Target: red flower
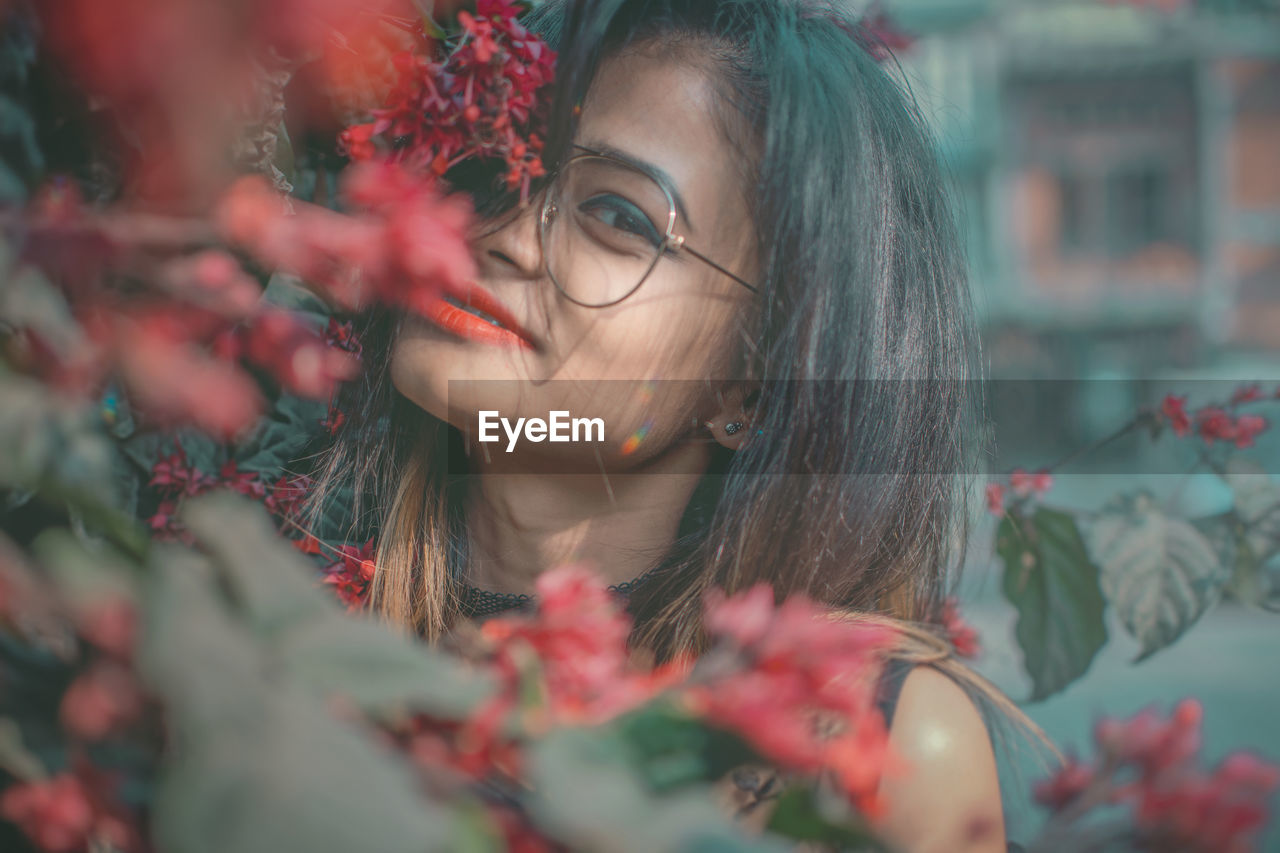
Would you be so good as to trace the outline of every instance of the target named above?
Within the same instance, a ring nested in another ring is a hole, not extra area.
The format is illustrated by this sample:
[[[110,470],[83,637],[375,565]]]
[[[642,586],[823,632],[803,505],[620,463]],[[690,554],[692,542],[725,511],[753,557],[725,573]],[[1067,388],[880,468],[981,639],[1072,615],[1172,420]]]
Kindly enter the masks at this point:
[[[338,596],[347,606],[349,610],[358,610],[363,607],[367,599],[370,584],[376,572],[376,567],[372,559],[375,554],[375,541],[371,539],[363,546],[342,545],[337,550],[341,558],[329,567],[323,582],[332,586]]]
[[[185,451],[180,441],[175,440],[175,452],[161,457],[152,467],[152,476],[148,484],[164,494],[192,496],[207,490],[215,484],[215,478],[203,472],[188,460]]]
[[[330,346],[347,352],[358,358],[362,355],[362,344],[355,334],[352,321],[340,322],[335,318],[330,317],[325,333],[325,342]]]
[[[469,204],[460,197],[443,198],[431,180],[414,175],[399,165],[376,161],[354,164],[344,176],[344,193],[357,212],[348,215],[295,201],[293,214],[287,214],[271,187],[258,178],[246,178],[234,185],[219,206],[216,217],[223,235],[270,266],[295,274],[350,309],[376,302],[420,311],[432,304],[441,290],[462,291],[475,274],[475,266],[466,237],[471,215]],[[316,372],[308,366],[290,363],[282,364],[298,382]],[[307,355],[308,362],[325,368],[334,359],[317,353]],[[321,375],[338,372],[331,368],[319,371]]]
[[[437,62],[424,55],[406,52],[394,57],[399,76],[384,107],[373,114],[372,130],[360,124],[343,143],[357,161],[370,153],[365,144],[373,136],[385,134],[398,140],[391,156],[416,170],[441,175],[457,163],[470,157],[505,160],[507,185],[527,198],[531,180],[546,173],[540,158],[548,104],[542,94],[553,75],[555,55],[541,40],[527,31],[517,20],[522,8],[503,0],[480,0],[474,16],[464,10],[457,15],[464,32],[462,39],[445,60]]]
[[[1218,440],[1231,442],[1236,439],[1235,423],[1230,414],[1223,409],[1215,407],[1207,407],[1196,413],[1196,426],[1200,435],[1208,446]]]
[[[209,358],[186,340],[154,326],[143,325],[134,329],[127,340],[122,336],[119,352],[119,364],[129,387],[141,405],[154,416],[167,423],[190,423],[221,439],[230,439],[254,422],[261,411],[262,401],[255,383],[247,376],[230,364]]]
[[[1255,415],[1241,415],[1235,422],[1235,447],[1242,449],[1254,446],[1254,438],[1269,427],[1269,423],[1265,418]]]
[[[966,658],[976,658],[981,652],[980,638],[978,632],[964,620],[960,612],[957,599],[949,596],[943,603],[942,611],[940,620],[949,640],[957,655]]]
[[[177,509],[176,501],[166,500],[160,503],[156,511],[148,520],[148,525],[150,529],[158,534],[163,534],[158,538],[174,538],[182,532],[176,517]]]
[[[874,709],[868,673],[878,670],[878,656],[892,638],[891,632],[879,627],[842,620],[803,596],[792,596],[776,609],[761,631],[762,605],[773,597],[772,589],[757,587],[729,599],[714,591],[708,597],[706,626],[710,635],[746,664],[745,668],[687,689],[692,706],[712,721],[736,731],[768,757],[804,772],[832,771],[853,803],[870,815],[881,809],[877,791],[882,772],[892,766],[884,720]],[[737,615],[748,616],[745,628],[734,624]],[[828,729],[825,735],[816,723]]]
[[[1175,436],[1183,437],[1191,431],[1191,420],[1186,410],[1187,396],[1177,396],[1170,394],[1164,398],[1160,412],[1170,423]]]
[[[66,853],[85,849],[94,824],[94,811],[89,792],[76,776],[65,773],[46,781],[23,783],[7,788],[0,797],[0,815],[18,826],[40,849],[49,853]]]
[[[345,414],[331,405],[325,417],[321,422],[321,426],[331,435],[336,435],[345,421]]]
[[[322,553],[323,549],[321,543],[314,535],[307,533],[300,539],[296,539],[290,540],[294,547],[302,553],[310,555],[314,555]]]
[[[1133,764],[1141,768],[1144,778],[1151,779],[1171,767],[1181,764],[1194,757],[1200,747],[1200,727],[1203,711],[1196,700],[1183,700],[1166,723],[1153,708],[1145,709],[1126,721],[1102,719],[1095,728],[1095,740],[1100,749],[1124,762]]]
[[[1234,392],[1231,398],[1231,405],[1237,405],[1262,399],[1263,393],[1260,385],[1256,383],[1250,385],[1237,388]]]
[[[733,597],[717,599],[714,606],[708,606],[704,621],[707,631],[712,634],[730,639],[739,646],[748,646],[761,640],[774,622],[776,608],[774,592],[768,585],[759,584]]]
[[[124,812],[113,795],[114,781],[107,775],[80,761],[74,772],[64,772],[46,780],[14,784],[0,793],[0,816],[18,826],[38,848],[49,853],[77,853],[102,847],[127,852],[143,849],[135,819]]]
[[[472,41],[471,48],[477,61],[481,63],[488,63],[499,50],[499,46],[493,37],[494,27],[491,22],[483,20],[477,20],[465,10],[458,13],[458,20]]]
[[[321,399],[331,396],[337,383],[352,378],[358,364],[351,355],[328,345],[323,337],[290,312],[271,310],[259,314],[245,332],[244,356],[252,362],[266,369],[289,391],[312,399]]]
[[[83,609],[78,616],[79,633],[89,642],[102,651],[121,660],[128,660],[132,655],[137,633],[137,614],[132,602],[122,598],[109,598],[96,601]]]
[[[167,263],[160,269],[156,279],[157,283],[169,293],[185,302],[231,318],[241,318],[251,315],[261,299],[261,287],[229,253],[219,250],[205,250]]]
[[[1182,701],[1167,720],[1149,707],[1128,720],[1102,719],[1095,728],[1095,740],[1102,755],[1093,768],[1071,762],[1048,781],[1036,787],[1038,799],[1058,812],[1074,804],[1086,788],[1096,788],[1097,805],[1126,805],[1131,808],[1138,831],[1137,846],[1143,849],[1202,851],[1250,850],[1252,837],[1266,823],[1268,798],[1280,782],[1280,769],[1247,753],[1236,753],[1225,759],[1211,775],[1195,767],[1201,743],[1202,708],[1197,701]]]
[[[1269,424],[1265,418],[1255,415],[1242,415],[1238,418],[1233,418],[1226,410],[1215,407],[1208,407],[1196,413],[1196,425],[1200,435],[1209,446],[1216,441],[1230,442],[1240,449],[1253,446],[1255,437],[1267,429]]]
[[[1052,475],[1045,469],[1031,474],[1020,468],[1014,470],[1010,477],[1010,485],[1015,494],[1024,497],[1033,494],[1040,496],[1047,492],[1052,487],[1053,481]]]
[[[1005,514],[1005,488],[1001,484],[995,483],[987,483],[985,490],[985,498],[988,511],[997,518],[1003,518]]]
[[[284,474],[272,484],[265,497],[264,502],[269,512],[279,517],[294,518],[300,514],[302,507],[315,483],[311,478],[304,475],[292,475]]]
[[[606,719],[652,695],[646,682],[632,677],[627,665],[630,622],[604,584],[589,571],[572,565],[540,575],[537,584],[539,604],[536,614],[507,616],[486,621],[482,627],[483,635],[495,644],[495,656],[514,677],[520,669],[521,648],[530,650],[543,665],[549,709],[553,718],[586,721]]]
[[[1068,758],[1062,767],[1051,777],[1036,784],[1034,794],[1036,801],[1054,811],[1062,810],[1076,800],[1095,780],[1095,768],[1079,762],[1073,758]]]
[[[259,474],[254,472],[240,471],[234,461],[228,460],[220,469],[217,481],[217,485],[234,491],[240,494],[260,500],[264,499],[266,494],[266,486],[261,480]]]
[[[339,143],[343,151],[354,161],[362,161],[374,158],[378,153],[378,149],[373,139],[376,134],[376,126],[372,123],[348,126],[339,136]]]
[[[117,663],[99,662],[77,677],[64,694],[60,708],[60,719],[65,729],[73,736],[88,741],[98,741],[132,722],[142,710],[142,697],[131,672]]]

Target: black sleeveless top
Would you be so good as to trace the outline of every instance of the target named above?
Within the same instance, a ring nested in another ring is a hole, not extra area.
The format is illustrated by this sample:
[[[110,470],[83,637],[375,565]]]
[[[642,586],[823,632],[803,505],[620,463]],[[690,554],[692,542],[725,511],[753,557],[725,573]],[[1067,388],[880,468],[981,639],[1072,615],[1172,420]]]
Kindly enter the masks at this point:
[[[884,667],[878,679],[876,693],[876,705],[883,715],[887,728],[891,727],[893,718],[903,685],[907,677],[917,664],[899,659],[892,659]],[[1015,842],[1007,841],[1007,853],[1025,853],[1025,847]]]

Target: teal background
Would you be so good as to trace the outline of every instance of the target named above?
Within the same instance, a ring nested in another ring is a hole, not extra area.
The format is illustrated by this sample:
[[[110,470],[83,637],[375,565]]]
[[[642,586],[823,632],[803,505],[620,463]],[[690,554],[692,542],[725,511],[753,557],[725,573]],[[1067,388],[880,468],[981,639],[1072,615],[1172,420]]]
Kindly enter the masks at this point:
[[[900,71],[935,130],[960,196],[990,378],[1118,381],[1089,383],[1064,421],[1012,436],[998,458],[1036,468],[1127,421],[1137,401],[1131,383],[1218,379],[1224,389],[1259,380],[1268,391],[1280,386],[1280,5],[1270,0],[1075,2],[1016,0],[898,0],[885,4],[891,19],[917,40],[898,52]],[[1280,762],[1280,614],[1226,602],[1211,610],[1174,645],[1135,665],[1137,645],[1108,612],[1109,641],[1082,678],[1048,700],[1023,707],[1061,747],[1089,752],[1093,722],[1101,715],[1126,715],[1152,703],[1168,712],[1180,697],[1196,695],[1205,707],[1205,754],[1212,762],[1233,749],[1250,748]],[[960,589],[967,617],[980,631],[985,649],[977,668],[1017,699],[1031,690],[1012,634],[1016,612],[1001,596],[991,517],[985,517],[975,533]],[[1096,510],[1113,494],[1141,487],[1165,498],[1179,489],[1178,510],[1194,516],[1228,508],[1232,497],[1212,476],[1143,475],[1133,459],[1102,454],[1065,469],[1046,501],[1054,506]],[[1249,455],[1275,474],[1280,468],[1275,427]],[[1015,839],[1035,824],[1035,812],[1014,801],[1008,814]],[[1280,850],[1280,830],[1273,819],[1262,849]],[[1030,778],[1040,775],[1028,755],[1019,760]],[[1280,403],[1258,411],[1280,423]]]

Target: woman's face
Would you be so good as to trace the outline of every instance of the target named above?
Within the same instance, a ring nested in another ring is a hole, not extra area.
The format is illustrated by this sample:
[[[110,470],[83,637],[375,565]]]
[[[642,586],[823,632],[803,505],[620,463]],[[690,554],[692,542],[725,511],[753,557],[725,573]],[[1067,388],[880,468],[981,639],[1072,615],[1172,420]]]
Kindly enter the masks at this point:
[[[479,271],[477,285],[493,297],[523,329],[526,345],[503,333],[490,340],[462,337],[420,317],[407,319],[392,349],[391,377],[397,389],[415,403],[475,439],[481,410],[496,411],[503,418],[546,418],[553,409],[604,421],[606,441],[587,454],[615,469],[651,457],[723,409],[720,380],[729,379],[743,344],[740,331],[753,294],[730,277],[685,252],[664,253],[635,292],[617,304],[601,308],[584,307],[566,298],[547,275],[537,235],[541,196],[509,221],[474,242]],[[752,227],[741,179],[718,128],[714,89],[704,70],[634,51],[606,60],[584,103],[575,144],[590,149],[616,152],[662,178],[686,215],[677,215],[675,229],[694,249],[749,282],[754,281]],[[627,275],[622,257],[611,270],[569,258],[557,264],[557,276],[568,289],[594,287],[591,276]],[[525,443],[519,448],[557,456],[583,454],[583,444]],[[615,207],[593,209],[589,215],[616,225]],[[490,456],[509,445],[504,433],[501,443],[488,445]],[[649,385],[599,380],[663,380]]]

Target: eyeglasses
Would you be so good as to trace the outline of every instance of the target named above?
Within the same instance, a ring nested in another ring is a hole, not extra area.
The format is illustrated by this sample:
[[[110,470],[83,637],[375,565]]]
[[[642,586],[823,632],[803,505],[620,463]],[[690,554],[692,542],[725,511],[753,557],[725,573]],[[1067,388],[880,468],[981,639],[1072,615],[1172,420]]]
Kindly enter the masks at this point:
[[[570,157],[549,181],[545,191],[538,227],[540,245],[548,274],[557,289],[570,301],[588,307],[609,307],[633,295],[663,258],[685,251],[753,292],[759,289],[686,244],[684,235],[676,233],[677,204],[670,190],[649,173],[611,155],[576,146],[584,152]]]

